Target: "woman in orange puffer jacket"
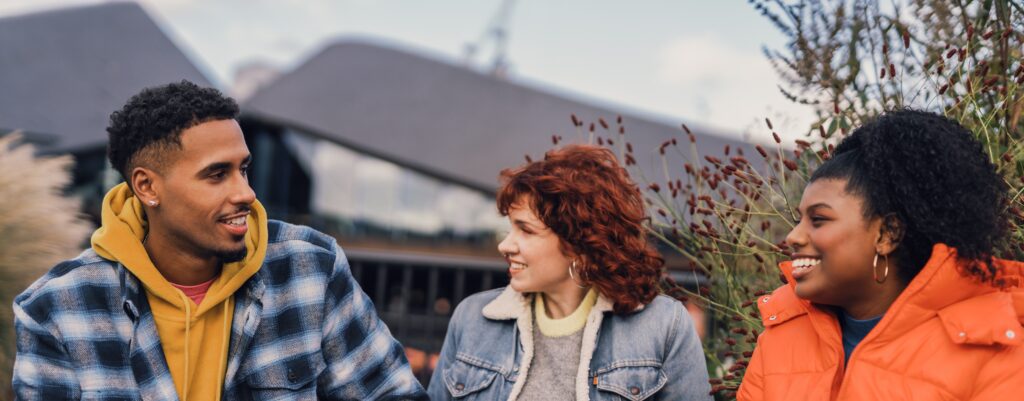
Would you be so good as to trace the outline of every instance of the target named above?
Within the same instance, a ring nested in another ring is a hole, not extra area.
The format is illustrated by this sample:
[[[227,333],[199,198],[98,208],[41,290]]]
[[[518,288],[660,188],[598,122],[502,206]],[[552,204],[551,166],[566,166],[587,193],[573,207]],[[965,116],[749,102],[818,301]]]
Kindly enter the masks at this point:
[[[738,394],[739,401],[783,400],[1024,400],[1024,264],[993,258],[993,254],[1005,249],[1008,205],[1008,187],[972,134],[956,123],[938,115],[910,110],[890,112],[858,129],[838,145],[832,157],[813,174],[796,212],[798,220],[786,239],[793,258],[780,266],[789,283],[757,301],[765,325]]]

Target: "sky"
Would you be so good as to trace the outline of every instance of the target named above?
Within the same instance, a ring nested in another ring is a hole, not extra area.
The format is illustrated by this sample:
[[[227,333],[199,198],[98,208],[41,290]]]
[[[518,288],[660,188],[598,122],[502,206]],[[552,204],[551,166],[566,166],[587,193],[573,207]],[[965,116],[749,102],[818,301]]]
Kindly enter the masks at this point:
[[[782,48],[785,38],[744,0],[515,0],[509,11],[506,59],[509,64],[509,79],[603,105],[608,105],[674,124],[685,122],[736,137],[762,142],[771,135],[763,120],[769,116],[783,137],[796,138],[806,131],[813,118],[809,107],[790,103],[777,91],[778,77],[762,54],[761,47]],[[236,67],[255,60],[266,62],[286,71],[298,65],[331,43],[348,38],[371,40],[458,64],[466,63],[484,72],[492,61],[493,46],[481,39],[505,0],[139,0],[146,10],[209,77],[224,88],[230,87]],[[101,3],[95,0],[0,0],[0,16],[71,6]],[[473,59],[466,61],[465,50],[470,43],[483,43]]]

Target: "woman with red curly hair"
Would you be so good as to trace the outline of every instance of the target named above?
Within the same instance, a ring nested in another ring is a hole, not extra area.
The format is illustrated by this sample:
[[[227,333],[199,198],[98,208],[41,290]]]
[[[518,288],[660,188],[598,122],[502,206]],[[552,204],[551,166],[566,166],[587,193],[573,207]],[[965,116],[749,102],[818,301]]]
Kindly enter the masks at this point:
[[[596,146],[576,145],[549,151],[542,160],[504,171],[497,199],[498,210],[509,219],[511,230],[497,248],[509,263],[510,286],[476,294],[461,302],[455,311],[429,389],[432,400],[710,400],[706,364],[694,324],[681,302],[657,293],[663,260],[647,241],[643,225],[646,216],[642,195],[609,150]]]

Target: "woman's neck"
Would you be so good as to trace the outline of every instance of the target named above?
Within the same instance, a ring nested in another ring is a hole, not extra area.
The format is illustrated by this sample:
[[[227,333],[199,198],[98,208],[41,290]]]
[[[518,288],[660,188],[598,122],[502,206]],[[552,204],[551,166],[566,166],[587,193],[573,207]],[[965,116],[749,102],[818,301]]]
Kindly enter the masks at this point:
[[[839,306],[846,314],[855,319],[860,320],[864,320],[883,315],[901,294],[907,285],[903,283],[896,277],[890,276],[886,281],[880,284],[874,283],[873,288],[869,288],[866,292],[866,296],[844,305]]]
[[[577,309],[588,292],[589,288],[582,288],[574,285],[570,288],[564,288],[554,291],[543,291],[543,297],[544,307],[549,318],[556,319],[563,318],[572,314]]]

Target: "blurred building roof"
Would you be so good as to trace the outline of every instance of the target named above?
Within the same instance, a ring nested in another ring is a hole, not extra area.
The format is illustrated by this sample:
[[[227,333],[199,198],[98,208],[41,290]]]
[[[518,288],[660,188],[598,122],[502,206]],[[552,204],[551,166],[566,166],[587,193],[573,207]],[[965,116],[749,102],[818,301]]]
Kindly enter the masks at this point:
[[[422,55],[364,41],[343,41],[329,47],[256,93],[243,106],[243,114],[293,127],[337,142],[354,149],[445,179],[490,192],[495,190],[500,169],[521,164],[526,153],[537,159],[552,146],[551,135],[560,135],[568,142],[586,142],[587,126],[579,134],[570,121],[570,115],[574,113],[589,124],[601,117],[614,126],[616,115],[623,115],[627,141],[632,143],[638,163],[646,173],[661,177],[662,163],[657,151],[660,144],[673,137],[680,138],[679,144],[688,155],[688,145],[680,127],[587,101],[574,99],[574,95],[564,94],[482,74],[470,69]],[[698,135],[698,145],[704,154],[720,154],[725,145],[749,147],[740,141],[713,135]],[[619,142],[618,132],[602,130],[598,125],[597,134]],[[679,171],[682,166],[673,164],[673,170]]]
[[[146,87],[186,79],[209,87],[210,82],[185,54],[177,47],[140,6],[132,3],[111,3],[101,5],[73,8],[0,18],[0,129],[18,129],[54,138],[43,145],[50,151],[67,151],[106,145],[107,137],[105,130],[111,112],[121,107],[129,97]]]

